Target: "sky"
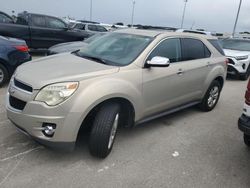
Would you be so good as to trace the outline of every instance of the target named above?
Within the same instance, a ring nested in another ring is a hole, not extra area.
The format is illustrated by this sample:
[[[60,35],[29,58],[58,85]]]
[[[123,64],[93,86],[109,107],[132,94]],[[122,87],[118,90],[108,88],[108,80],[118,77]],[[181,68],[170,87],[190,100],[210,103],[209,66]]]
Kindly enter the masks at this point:
[[[232,32],[240,0],[188,0],[184,24],[184,28],[190,29],[193,25],[193,29],[200,29],[200,28],[211,31],[224,32]],[[6,0],[0,0],[0,10],[10,14],[13,9],[17,13],[25,10],[30,12],[46,14],[60,17],[69,16],[78,19],[90,19],[90,0]],[[184,0],[136,0],[135,6],[134,23],[149,25],[163,26],[176,27],[180,27],[184,4]],[[111,23],[122,22],[126,24],[131,24],[132,12],[132,4],[133,0],[92,0],[93,4],[93,13],[92,20],[104,23]],[[241,10],[237,27],[237,31],[250,31],[250,0],[243,0]]]

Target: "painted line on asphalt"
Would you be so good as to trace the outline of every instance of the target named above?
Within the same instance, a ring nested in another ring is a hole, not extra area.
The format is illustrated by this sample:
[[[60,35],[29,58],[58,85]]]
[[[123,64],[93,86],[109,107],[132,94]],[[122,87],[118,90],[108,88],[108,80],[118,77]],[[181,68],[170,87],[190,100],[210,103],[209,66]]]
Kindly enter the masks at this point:
[[[44,148],[45,147],[40,146],[23,152],[17,154],[3,159],[0,159],[0,162],[3,162],[11,159],[16,158],[20,156],[24,155],[36,150]]]

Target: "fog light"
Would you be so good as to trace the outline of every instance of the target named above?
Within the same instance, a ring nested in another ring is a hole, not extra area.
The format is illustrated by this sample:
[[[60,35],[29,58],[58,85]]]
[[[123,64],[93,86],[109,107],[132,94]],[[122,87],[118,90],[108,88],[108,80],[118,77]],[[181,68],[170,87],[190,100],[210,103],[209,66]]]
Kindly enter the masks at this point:
[[[54,133],[55,133],[56,125],[57,124],[49,123],[43,123],[43,131],[42,131],[45,136],[49,137],[53,137]]]
[[[244,65],[243,63],[242,68],[245,69],[246,67],[245,63]]]

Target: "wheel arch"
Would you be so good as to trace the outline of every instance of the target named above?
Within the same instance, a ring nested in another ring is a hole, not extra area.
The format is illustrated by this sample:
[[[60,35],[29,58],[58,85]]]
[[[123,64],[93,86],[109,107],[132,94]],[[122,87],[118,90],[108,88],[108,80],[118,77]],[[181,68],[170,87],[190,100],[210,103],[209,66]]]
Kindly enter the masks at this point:
[[[91,108],[87,113],[87,114],[81,123],[81,124],[78,131],[78,135],[77,138],[79,136],[79,132],[83,129],[91,129],[93,122],[95,116],[99,109],[104,105],[111,103],[118,103],[121,107],[121,118],[120,122],[121,122],[120,126],[128,127],[132,127],[134,126],[135,118],[135,108],[132,102],[128,99],[124,97],[112,97],[114,98],[109,98],[102,101],[92,107]]]

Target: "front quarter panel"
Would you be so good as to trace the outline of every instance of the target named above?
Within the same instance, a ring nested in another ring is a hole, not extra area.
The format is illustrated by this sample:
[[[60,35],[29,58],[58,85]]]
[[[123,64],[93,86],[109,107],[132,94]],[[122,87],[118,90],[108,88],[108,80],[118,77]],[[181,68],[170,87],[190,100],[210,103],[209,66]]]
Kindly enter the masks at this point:
[[[78,120],[77,127],[75,127],[74,136],[77,137],[77,134],[80,127],[85,118],[92,109],[99,104],[109,99],[116,98],[123,98],[128,100],[133,105],[135,112],[135,121],[141,117],[143,113],[143,104],[142,100],[141,87],[142,73],[141,69],[138,68],[134,70],[127,70],[130,72],[125,71],[121,71],[118,73],[108,77],[95,78],[80,82],[80,85],[76,93],[68,107],[71,108],[70,113],[82,114],[80,119]]]

